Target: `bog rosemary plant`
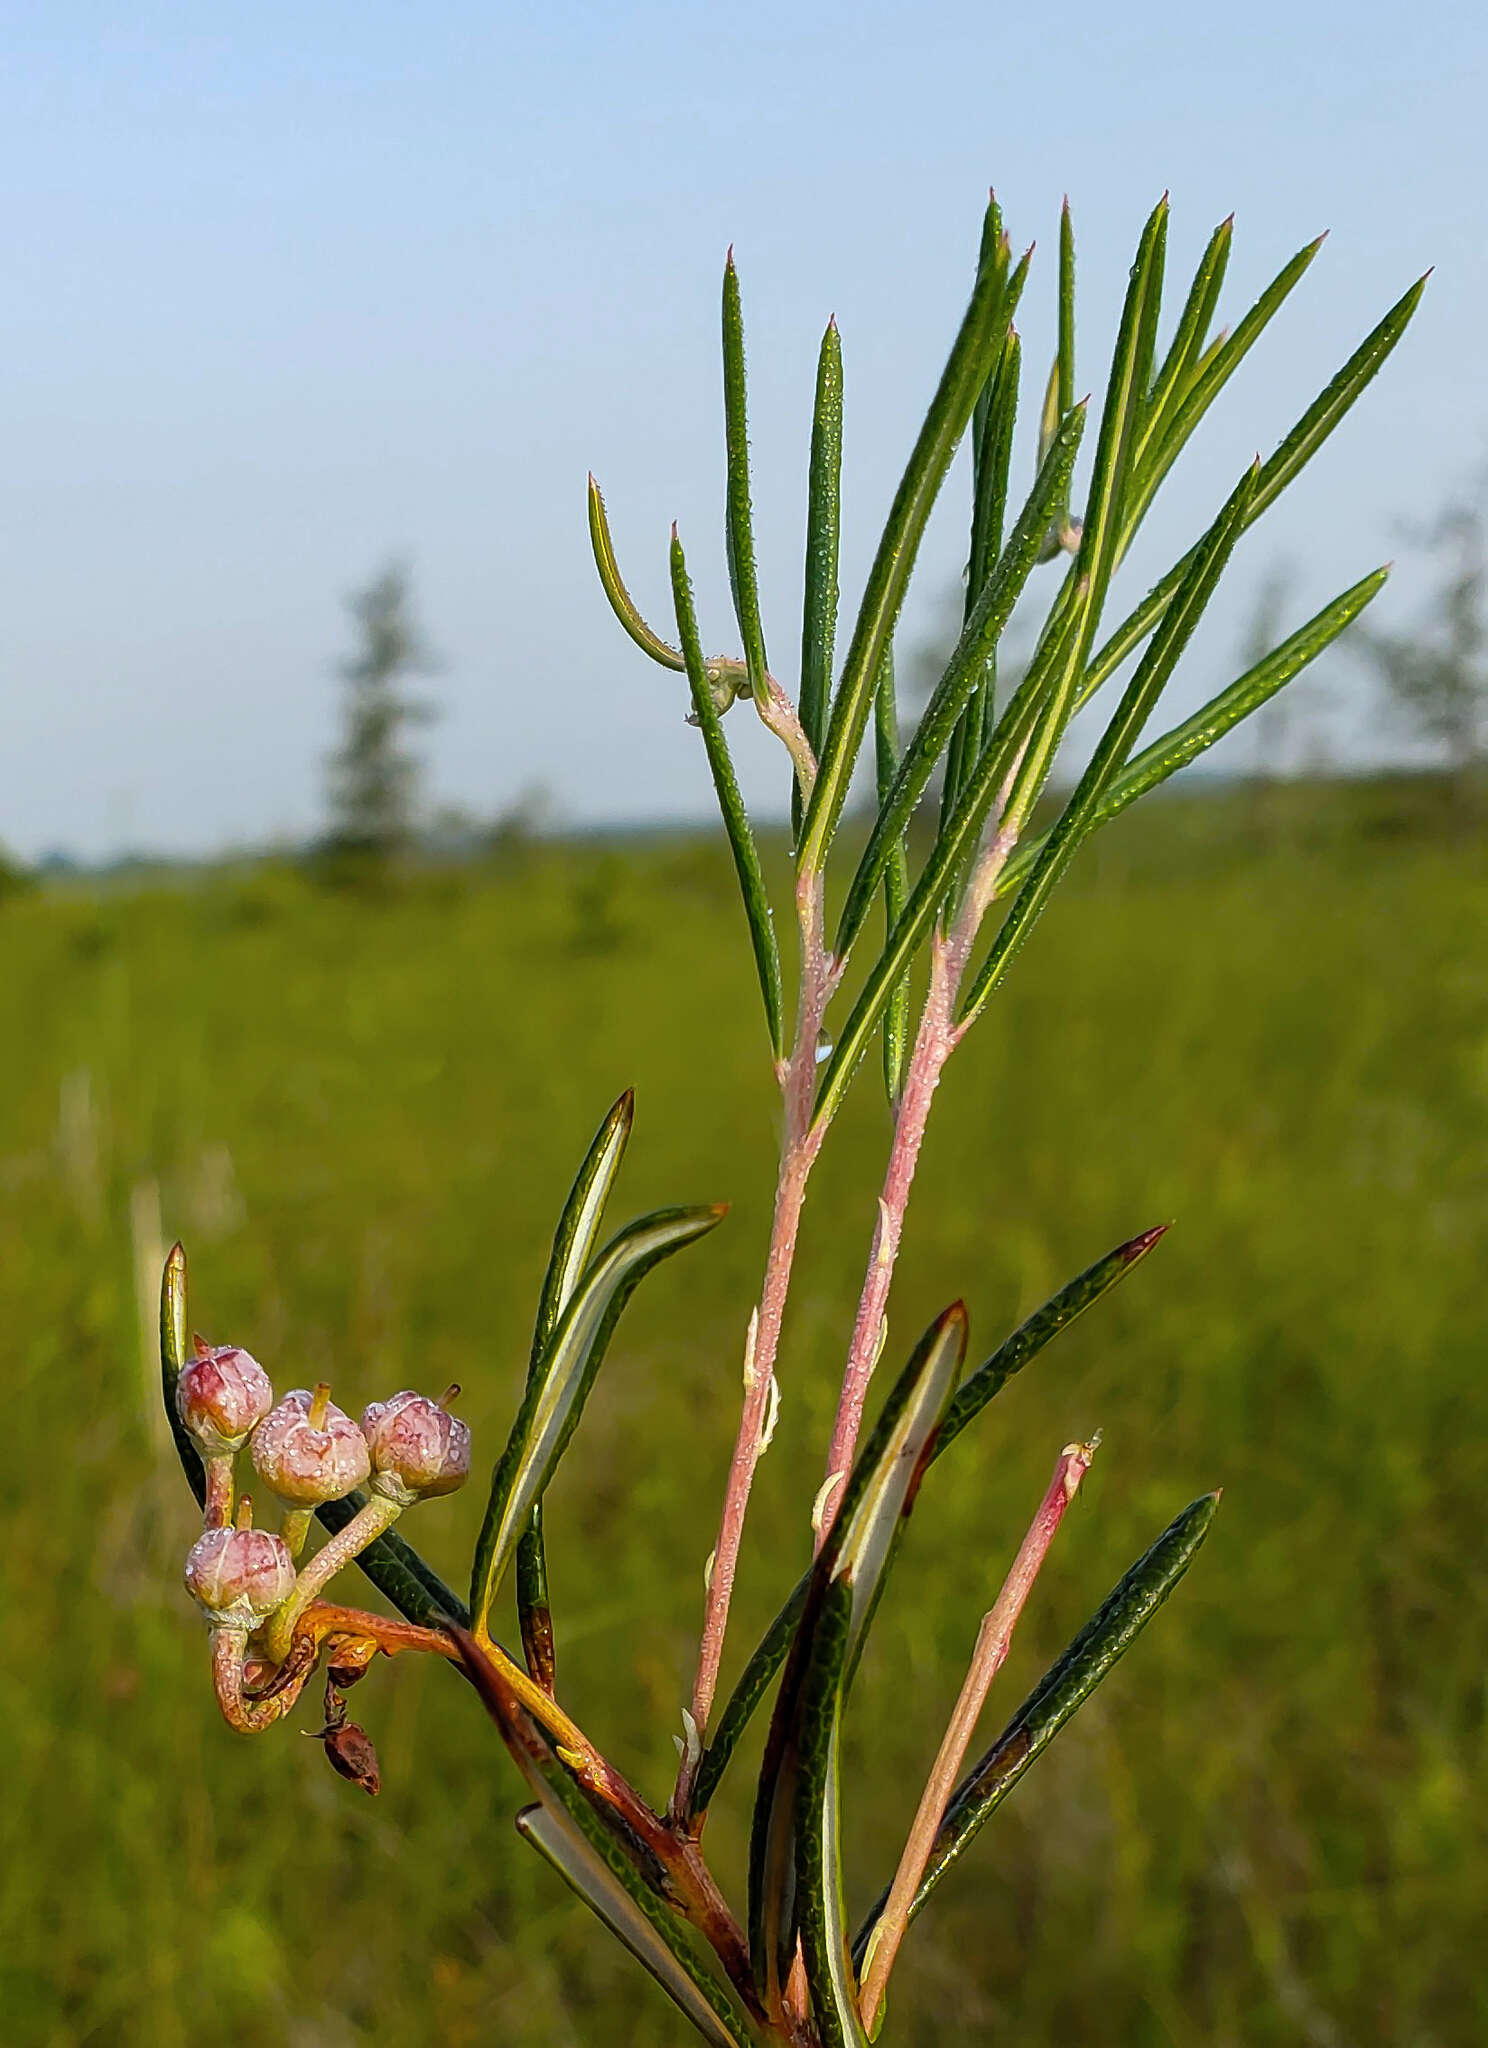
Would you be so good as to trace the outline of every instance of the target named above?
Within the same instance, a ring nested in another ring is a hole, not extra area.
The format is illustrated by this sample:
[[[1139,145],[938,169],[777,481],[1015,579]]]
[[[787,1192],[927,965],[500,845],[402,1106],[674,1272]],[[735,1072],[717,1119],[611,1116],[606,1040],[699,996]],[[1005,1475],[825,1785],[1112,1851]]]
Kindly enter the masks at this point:
[[[1107,620],[1113,581],[1168,471],[1230,377],[1300,281],[1320,243],[1301,248],[1232,329],[1213,330],[1232,238],[1228,220],[1211,237],[1160,351],[1167,200],[1142,229],[1095,420],[1081,517],[1071,507],[1090,403],[1076,397],[1074,243],[1065,208],[1055,269],[1058,344],[1039,412],[1036,475],[1019,502],[1011,474],[1023,370],[1015,315],[1032,255],[1013,261],[995,200],[986,215],[970,301],[892,505],[839,663],[838,554],[844,370],[834,323],[821,343],[811,440],[800,666],[794,699],[767,662],[752,531],[741,292],[730,255],[722,301],[728,560],[741,654],[705,656],[680,538],[670,541],[674,638],[644,620],[622,581],[599,488],[590,480],[589,523],[600,579],[622,626],[650,659],[684,678],[738,878],[783,1115],[778,1179],[763,1279],[743,1344],[743,1402],[706,1581],[699,1650],[668,1795],[643,1797],[560,1705],[544,1550],[543,1501],[629,1295],[653,1265],[712,1230],[721,1208],[661,1209],[600,1242],[606,1205],[632,1130],[628,1093],[601,1121],[558,1223],[518,1413],[497,1459],[465,1598],[441,1582],[393,1524],[467,1476],[471,1443],[449,1404],[405,1391],[350,1420],[320,1387],[275,1400],[266,1375],[245,1351],[186,1342],[185,1259],[178,1245],[165,1268],[161,1329],[166,1406],[205,1520],[186,1578],[208,1619],[216,1695],[233,1726],[251,1733],[280,1719],[323,1664],[326,1753],[345,1776],[375,1792],[377,1757],[344,1697],[377,1656],[426,1650],[462,1670],[490,1714],[531,1795],[515,1824],[718,2048],[764,2039],[835,2048],[877,2037],[895,1957],[911,1922],[1017,1781],[1142,1631],[1204,1541],[1219,1495],[1201,1495],[1159,1534],[977,1760],[965,1764],[979,1716],[1038,1572],[1097,1445],[1066,1444],[976,1644],[897,1867],[857,1929],[848,1926],[839,1853],[839,1744],[846,1698],[919,1486],[1003,1386],[1154,1247],[1160,1226],[1117,1247],[1071,1281],[969,1374],[967,1309],[955,1302],[922,1334],[863,1431],[919,1149],[942,1070],[988,1006],[1084,839],[1207,749],[1314,660],[1379,592],[1386,570],[1366,575],[1181,722],[1143,746],[1145,731],[1238,541],[1324,444],[1405,331],[1425,280],[1395,303],[1266,460],[1248,465],[1206,529],[1116,624]],[[809,1179],[837,1112],[875,1042],[891,1127],[861,1288],[819,1491],[801,1507],[802,1574],[725,1697],[719,1683],[753,1477],[778,1417],[777,1358]],[[907,733],[895,706],[892,639],[927,519],[963,437],[972,455],[964,626],[941,676]],[[794,985],[789,1003],[763,867],[731,763],[724,717],[750,704],[785,749],[793,824]],[[741,1910],[705,1855],[705,1825],[746,1725],[774,1688]],[[1042,808],[1069,727],[1100,696],[1114,697],[1084,769],[1048,823]],[[998,642],[1043,564],[1049,588],[1031,658],[1011,686],[999,686]],[[352,1559],[399,1613],[397,1621],[328,1600],[331,1577]],[[256,1529],[233,1462],[244,1446],[283,1513],[278,1534]],[[841,830],[864,753],[875,790],[867,832]],[[504,1647],[498,1598],[512,1587],[521,1656]],[[312,1519],[325,1537],[304,1562]]]

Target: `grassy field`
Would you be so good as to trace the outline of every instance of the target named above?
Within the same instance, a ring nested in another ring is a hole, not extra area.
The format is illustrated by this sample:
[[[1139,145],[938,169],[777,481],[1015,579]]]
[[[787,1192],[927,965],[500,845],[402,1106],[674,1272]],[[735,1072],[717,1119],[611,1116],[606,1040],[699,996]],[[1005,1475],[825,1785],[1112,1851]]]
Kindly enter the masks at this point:
[[[394,902],[353,903],[274,870],[10,900],[0,914],[0,1386],[7,1426],[1,1480],[0,2034],[7,2044],[331,2048],[682,2042],[673,2011],[510,1831],[520,1783],[469,1695],[442,1669],[385,1667],[357,1695],[384,1764],[377,1802],[336,1780],[292,1725],[248,1742],[212,1709],[201,1628],[178,1582],[193,1513],[154,1416],[139,1334],[134,1259],[155,1221],[189,1245],[194,1326],[252,1348],[284,1387],[328,1376],[348,1408],[401,1386],[463,1381],[479,1459],[498,1450],[518,1388],[548,1235],[575,1161],[610,1099],[634,1083],[640,1113],[616,1208],[727,1198],[726,1225],[650,1279],[632,1306],[549,1507],[561,1687],[577,1715],[659,1797],[690,1661],[773,1172],[773,1097],[732,882],[714,847],[541,848],[497,870],[434,876]],[[975,1356],[1091,1257],[1157,1219],[1177,1224],[1148,1263],[1008,1391],[926,1490],[852,1702],[848,1864],[864,1902],[888,1874],[984,1607],[1064,1441],[1102,1425],[1106,1443],[1029,1613],[989,1717],[1011,1706],[1148,1539],[1197,1492],[1226,1487],[1212,1539],[1173,1604],[1020,1788],[905,1945],[885,2041],[1249,2048],[1464,2044],[1486,2039],[1488,1499],[1488,866],[1482,853],[1334,805],[1318,829],[1240,798],[1155,805],[1086,860],[942,1088],[894,1300],[891,1354],[958,1293],[971,1305]],[[886,1137],[886,1115],[866,1074],[815,1181],[782,1360],[782,1421],[757,1492],[730,1669],[799,1567]],[[460,1584],[482,1505],[479,1486],[413,1516],[412,1538]],[[741,1870],[748,1793],[736,1779],[712,1823],[725,1875]]]

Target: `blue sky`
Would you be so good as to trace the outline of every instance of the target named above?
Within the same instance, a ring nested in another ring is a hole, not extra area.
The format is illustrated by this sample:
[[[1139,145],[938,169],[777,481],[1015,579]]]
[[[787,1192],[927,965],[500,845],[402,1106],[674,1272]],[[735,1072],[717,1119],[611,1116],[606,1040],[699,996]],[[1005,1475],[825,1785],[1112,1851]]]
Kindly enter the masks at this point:
[[[424,628],[444,660],[427,748],[436,796],[488,815],[540,783],[567,821],[706,815],[706,775],[675,684],[620,637],[592,577],[583,516],[586,469],[605,484],[625,573],[664,626],[668,522],[682,522],[710,648],[734,646],[722,561],[718,292],[724,248],[735,243],[745,292],[765,619],[776,665],[789,676],[797,637],[808,408],[817,341],[829,312],[842,326],[848,383],[844,595],[850,602],[965,297],[987,185],[995,183],[1016,242],[1040,242],[1022,326],[1030,360],[1046,359],[1058,201],[1070,192],[1080,250],[1080,387],[1099,386],[1130,252],[1150,203],[1172,190],[1174,279],[1221,216],[1238,213],[1229,312],[1320,227],[1333,231],[1317,264],[1176,475],[1134,585],[1214,510],[1252,450],[1266,451],[1386,306],[1429,263],[1437,270],[1414,330],[1335,443],[1240,551],[1230,597],[1179,679],[1180,706],[1227,680],[1248,594],[1274,558],[1296,559],[1298,615],[1399,548],[1398,518],[1427,512],[1480,464],[1488,436],[1482,92],[1488,37],[1479,9],[1256,5],[1237,11],[948,5],[398,7],[7,6],[0,114],[9,242],[0,364],[5,542],[0,573],[0,838],[19,852],[240,847],[315,827],[347,633],[342,599],[393,554],[412,564]],[[962,563],[952,511],[933,524],[906,634],[921,632]],[[772,742],[734,717],[747,792],[765,810],[783,790]],[[1361,676],[1340,658],[1334,686],[1342,738],[1362,745]],[[1409,610],[1409,561],[1384,602]]]

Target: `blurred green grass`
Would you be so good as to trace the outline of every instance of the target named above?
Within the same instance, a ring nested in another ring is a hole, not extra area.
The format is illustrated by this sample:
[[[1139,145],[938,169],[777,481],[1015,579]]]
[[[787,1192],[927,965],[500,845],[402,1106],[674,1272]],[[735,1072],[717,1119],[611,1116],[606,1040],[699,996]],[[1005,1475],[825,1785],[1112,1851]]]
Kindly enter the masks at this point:
[[[561,1690],[579,1718],[658,1797],[667,1781],[736,1406],[741,1341],[767,1229],[775,1124],[757,1005],[725,857],[711,844],[536,847],[495,869],[434,875],[384,903],[348,901],[274,868],[7,902],[0,1002],[0,1380],[8,1428],[1,1472],[0,2036],[21,2044],[562,2044],[682,2042],[671,2008],[510,1831],[520,1784],[473,1702],[443,1669],[386,1666],[357,1695],[383,1759],[384,1796],[367,1802],[289,1728],[248,1742],[215,1718],[198,1623],[178,1582],[193,1517],[158,1430],[141,1354],[132,1237],[182,1234],[191,1253],[192,1325],[253,1349],[283,1387],[327,1376],[347,1407],[405,1384],[463,1382],[479,1455],[498,1451],[519,1384],[547,1240],[572,1167],[609,1100],[634,1083],[639,1122],[616,1208],[728,1198],[725,1228],[651,1278],[629,1312],[549,1507]],[[1064,1441],[1103,1425],[1106,1445],[1028,1615],[988,1719],[999,1721],[1146,1541],[1196,1492],[1227,1489],[1212,1538],[1172,1605],[999,1815],[905,1945],[885,2039],[1266,2048],[1287,2043],[1469,2043],[1488,2037],[1485,1757],[1488,1253],[1488,863],[1357,798],[1309,793],[1148,805],[1086,859],[942,1088],[893,1302],[892,1356],[954,1295],[969,1301],[977,1357],[1079,1266],[1156,1219],[1177,1224],[1147,1264],[1011,1387],[927,1488],[853,1701],[848,1778],[848,1862],[858,1903],[887,1877],[984,1608]],[[865,1074],[814,1183],[782,1358],[782,1423],[755,1495],[731,1669],[800,1566],[887,1130]],[[480,1486],[411,1517],[412,1538],[459,1585],[481,1510]],[[748,1806],[743,1775],[726,1786],[709,1835],[736,1893]]]

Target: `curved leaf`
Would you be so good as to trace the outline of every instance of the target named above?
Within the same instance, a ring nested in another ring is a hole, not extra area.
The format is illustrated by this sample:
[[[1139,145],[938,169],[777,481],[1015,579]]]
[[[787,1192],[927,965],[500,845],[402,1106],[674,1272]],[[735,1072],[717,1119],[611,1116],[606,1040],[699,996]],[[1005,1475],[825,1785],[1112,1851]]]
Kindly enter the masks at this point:
[[[571,1188],[559,1220],[539,1299],[528,1371],[529,1380],[537,1372],[558,1321],[592,1255],[608,1197],[628,1144],[634,1116],[634,1091],[626,1090],[603,1118]],[[517,1604],[521,1634],[530,1674],[550,1692],[554,1681],[554,1648],[542,1523],[541,1501],[533,1507],[517,1551]]]
[[[622,1229],[593,1263],[561,1318],[536,1372],[530,1376],[506,1447],[494,1470],[490,1495],[472,1566],[471,1605],[476,1636],[486,1634],[491,1603],[534,1505],[538,1502],[577,1423],[619,1316],[636,1285],[656,1263],[714,1228],[725,1212],[722,1206],[662,1209]]]
[[[675,672],[683,672],[685,666],[682,654],[653,631],[641,616],[620,575],[601,491],[592,473],[588,480],[588,515],[592,549],[603,589],[619,622],[635,643],[657,663]]]

